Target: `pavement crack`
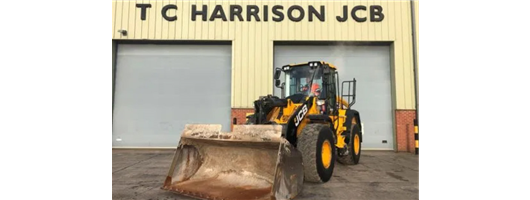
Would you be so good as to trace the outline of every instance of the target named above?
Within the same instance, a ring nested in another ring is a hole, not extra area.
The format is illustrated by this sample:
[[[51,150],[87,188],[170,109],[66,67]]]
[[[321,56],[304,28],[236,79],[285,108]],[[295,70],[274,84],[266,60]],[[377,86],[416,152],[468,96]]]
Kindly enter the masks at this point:
[[[111,173],[113,174],[121,171],[133,166],[138,164],[140,163],[156,157],[160,155],[161,154],[157,154],[153,156],[137,162],[125,167],[120,169],[113,172]]]
[[[398,175],[391,172],[386,172],[386,174],[398,180],[404,181],[407,182],[409,181],[403,178],[403,177]]]

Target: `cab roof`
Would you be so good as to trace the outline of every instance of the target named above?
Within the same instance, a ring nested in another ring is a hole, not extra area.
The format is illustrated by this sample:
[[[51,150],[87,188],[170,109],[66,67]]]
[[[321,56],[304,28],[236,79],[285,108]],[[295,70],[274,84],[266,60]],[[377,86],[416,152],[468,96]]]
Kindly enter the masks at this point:
[[[300,63],[289,64],[285,66],[293,67],[304,66],[309,64],[310,63],[317,63],[330,65],[328,66],[333,69],[338,69],[334,65],[328,62],[322,61],[312,61],[308,62]]]

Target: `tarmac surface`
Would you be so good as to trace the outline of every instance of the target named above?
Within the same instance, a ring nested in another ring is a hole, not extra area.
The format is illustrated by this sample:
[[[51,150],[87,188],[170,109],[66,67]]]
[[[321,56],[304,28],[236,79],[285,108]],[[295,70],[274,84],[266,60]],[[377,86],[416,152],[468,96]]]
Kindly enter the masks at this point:
[[[354,200],[406,200],[419,199],[419,163],[418,156],[410,153],[398,153],[386,151],[366,151],[362,152],[359,165],[347,166],[337,163],[331,180],[323,184],[317,184],[305,183],[303,191],[295,200],[349,199]],[[183,196],[160,189],[168,172],[173,156],[174,150],[113,150],[112,155],[113,164],[112,169],[113,190],[112,199],[117,200],[168,200],[173,199],[192,200],[193,198]]]

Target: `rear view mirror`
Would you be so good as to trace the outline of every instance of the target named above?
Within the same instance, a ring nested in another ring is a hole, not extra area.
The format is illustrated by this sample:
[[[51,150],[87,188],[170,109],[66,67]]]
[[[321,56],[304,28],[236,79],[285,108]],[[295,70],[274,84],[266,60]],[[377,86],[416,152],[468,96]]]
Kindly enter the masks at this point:
[[[277,80],[280,78],[281,73],[281,69],[280,68],[276,68],[275,71],[274,75],[274,79]]]
[[[276,79],[275,82],[275,86],[279,88],[280,88],[281,84],[281,81],[278,79]]]

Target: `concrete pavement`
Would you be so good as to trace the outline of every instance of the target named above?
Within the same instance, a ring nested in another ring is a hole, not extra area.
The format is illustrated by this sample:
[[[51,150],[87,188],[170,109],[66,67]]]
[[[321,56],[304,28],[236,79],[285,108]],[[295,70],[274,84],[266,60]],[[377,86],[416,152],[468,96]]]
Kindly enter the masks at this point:
[[[384,151],[363,151],[359,165],[347,166],[337,163],[332,179],[326,184],[315,184],[305,183],[303,193],[295,199],[302,200],[345,199],[358,200],[408,200],[419,199],[418,187],[419,167],[418,156],[408,153],[399,153]],[[193,200],[191,198],[168,192],[160,189],[166,176],[173,157],[174,150],[113,150],[113,164],[112,168],[113,184],[113,200],[150,200],[168,200],[172,199]]]

